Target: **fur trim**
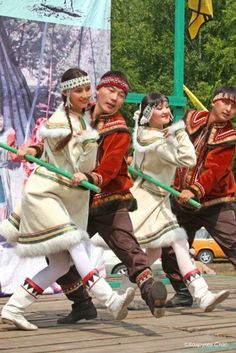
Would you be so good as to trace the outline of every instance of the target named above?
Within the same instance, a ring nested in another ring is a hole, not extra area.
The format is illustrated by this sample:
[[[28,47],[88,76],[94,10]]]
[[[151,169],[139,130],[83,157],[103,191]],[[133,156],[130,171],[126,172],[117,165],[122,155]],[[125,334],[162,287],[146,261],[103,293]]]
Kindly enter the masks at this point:
[[[74,231],[67,232],[59,236],[43,242],[32,244],[27,244],[17,243],[16,249],[16,253],[21,257],[27,257],[46,256],[50,254],[58,253],[64,251],[68,249],[75,244],[79,243],[83,240],[88,240],[89,238],[88,233],[82,229],[78,229]]]
[[[177,228],[173,230],[171,230],[163,235],[159,238],[150,242],[139,244],[144,248],[158,248],[171,246],[171,243],[178,240],[187,240],[187,236],[186,231],[182,228]]]
[[[64,137],[68,136],[71,132],[71,131],[68,124],[68,128],[62,127],[64,128],[56,128],[50,129],[45,126],[45,125],[40,128],[38,133],[41,138],[45,138],[50,137],[55,138]]]
[[[167,127],[168,132],[171,134],[175,135],[175,132],[180,129],[185,129],[186,126],[184,121],[182,120],[178,121],[177,123],[173,123],[171,126]]]
[[[109,246],[106,243],[103,239],[99,234],[100,233],[96,233],[91,239],[92,244],[95,246],[103,248],[105,250],[110,250]]]
[[[78,141],[81,143],[85,142],[87,140],[97,140],[99,139],[99,135],[97,131],[92,129],[91,130],[87,130],[83,131],[81,135],[79,136],[78,137]]]
[[[141,128],[137,126],[136,125],[134,130],[133,137],[133,144],[134,150],[138,151],[139,152],[143,152],[151,150],[153,150],[159,145],[164,143],[165,139],[160,131],[156,131],[156,141],[148,145],[143,146],[139,143],[137,138],[138,134],[138,130]]]
[[[172,144],[177,147],[179,144],[175,136],[175,132],[180,129],[185,129],[185,124],[182,120],[178,122],[171,125],[170,127],[166,128],[168,130],[169,136],[166,138],[164,137],[162,132],[158,130],[154,131],[153,137],[150,136],[150,140],[153,138],[153,142],[149,144],[145,145],[141,145],[138,141],[138,130],[141,128],[136,125],[135,128],[133,135],[133,144],[134,150],[138,151],[139,152],[144,152],[148,151],[155,150],[156,147],[164,143],[168,142]]]
[[[17,228],[13,226],[11,222],[10,223],[8,219],[6,219],[1,222],[0,223],[0,234],[5,238],[8,243],[16,243],[19,236],[19,232]]]

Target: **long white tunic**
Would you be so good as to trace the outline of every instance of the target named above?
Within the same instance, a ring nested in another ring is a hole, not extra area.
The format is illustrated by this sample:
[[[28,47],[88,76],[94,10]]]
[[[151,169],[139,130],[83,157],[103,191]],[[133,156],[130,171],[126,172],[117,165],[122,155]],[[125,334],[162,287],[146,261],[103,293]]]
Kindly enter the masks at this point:
[[[133,166],[137,169],[167,185],[172,185],[177,167],[190,167],[196,165],[196,157],[194,148],[184,128],[184,122],[181,121],[168,128],[170,135],[168,138],[164,137],[163,131],[147,127],[136,127],[133,135],[134,157]],[[134,181],[134,186],[130,189],[138,203],[138,209],[130,214],[131,219],[136,237],[142,247],[164,247],[170,245],[174,240],[186,238],[184,230],[179,227],[175,215],[172,213],[169,198],[169,192],[140,177]]]
[[[70,180],[54,172],[49,171],[44,167],[38,166],[27,181],[23,194],[20,225],[18,241],[16,247],[16,252],[21,256],[36,256],[59,252],[67,249],[74,244],[88,237],[86,230],[87,224],[90,192],[86,189],[72,185]],[[90,127],[90,116],[88,111],[79,119],[77,116],[71,114],[70,117],[73,129],[73,136],[67,145],[61,151],[55,152],[55,147],[58,141],[69,134],[70,130],[68,122],[63,106],[61,104],[57,111],[52,115],[47,123],[41,129],[41,134],[44,139],[44,153],[41,159],[54,165],[71,173],[79,171],[84,172],[90,172],[95,168],[96,162],[98,133]]]

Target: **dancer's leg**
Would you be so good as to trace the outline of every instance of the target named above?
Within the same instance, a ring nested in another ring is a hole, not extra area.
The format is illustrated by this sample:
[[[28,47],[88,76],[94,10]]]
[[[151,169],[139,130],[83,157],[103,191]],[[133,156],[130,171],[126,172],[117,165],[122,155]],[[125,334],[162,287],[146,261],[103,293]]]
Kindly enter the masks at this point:
[[[125,294],[119,295],[113,291],[110,285],[106,282],[104,278],[100,277],[98,271],[94,269],[86,252],[84,245],[81,243],[75,245],[69,249],[71,256],[78,271],[82,278],[83,282],[88,288],[91,293],[95,295],[98,300],[107,307],[112,314],[115,319],[120,320],[124,319],[128,313],[127,306],[132,300],[134,296],[134,291],[132,288],[128,288]]]
[[[4,322],[13,324],[20,329],[25,330],[36,330],[37,326],[30,323],[24,317],[24,313],[27,308],[42,294],[44,290],[54,282],[57,278],[66,273],[69,269],[70,262],[69,260],[69,256],[67,252],[62,253],[49,256],[49,265],[34,276],[33,279],[26,278],[24,285],[20,286],[14,293],[3,308],[1,313],[2,321]]]
[[[215,294],[208,290],[208,286],[206,282],[202,276],[199,270],[192,262],[189,253],[189,248],[188,244],[186,240],[178,240],[173,243],[172,246],[175,252],[179,268],[182,275],[183,279],[191,294],[195,298],[197,303],[200,308],[204,309],[204,311],[208,312],[213,311],[217,304],[218,304],[225,300],[229,296],[230,292],[228,291],[222,291]]]

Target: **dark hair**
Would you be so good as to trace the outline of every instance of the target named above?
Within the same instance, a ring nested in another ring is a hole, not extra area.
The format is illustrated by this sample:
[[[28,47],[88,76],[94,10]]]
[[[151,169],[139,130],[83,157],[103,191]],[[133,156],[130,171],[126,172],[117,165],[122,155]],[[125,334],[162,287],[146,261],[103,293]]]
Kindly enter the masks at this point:
[[[130,89],[130,84],[128,79],[126,75],[122,72],[118,70],[111,70],[109,71],[108,71],[101,76],[101,79],[106,78],[104,77],[115,76],[120,78],[125,82],[126,82]]]
[[[56,144],[55,151],[59,151],[63,149],[68,143],[71,139],[73,134],[73,130],[69,114],[69,109],[67,105],[66,104],[67,97],[66,96],[62,94],[62,98],[66,114],[70,128],[71,131],[69,135],[68,135],[62,139]],[[71,68],[64,72],[64,73],[61,78],[61,82],[63,82],[76,78],[83,76],[88,76],[88,74],[84,71],[78,68]]]
[[[236,98],[236,87],[230,86],[223,86],[218,88],[214,91],[213,95],[212,99],[213,98],[217,95],[221,93],[224,93],[235,96]]]
[[[163,94],[159,92],[151,92],[144,97],[141,102],[141,107],[140,114],[138,119],[138,123],[139,125],[142,115],[143,117],[143,112],[145,108],[149,105],[151,107],[152,107],[156,106],[165,101],[169,102],[168,101],[168,97]]]

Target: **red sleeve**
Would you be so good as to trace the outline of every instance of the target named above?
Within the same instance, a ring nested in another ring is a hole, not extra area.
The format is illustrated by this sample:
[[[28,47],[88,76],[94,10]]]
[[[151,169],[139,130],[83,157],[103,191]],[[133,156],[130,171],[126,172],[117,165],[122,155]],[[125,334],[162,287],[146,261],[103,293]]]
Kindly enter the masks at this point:
[[[235,152],[235,146],[230,147],[220,147],[212,149],[207,155],[202,171],[199,176],[196,182],[192,186],[202,197],[206,194],[209,194],[213,187],[221,184],[222,180],[226,180],[227,176],[232,172],[234,156]]]
[[[102,176],[102,184],[99,186],[103,187],[108,184],[111,180],[115,179],[121,170],[122,164],[127,155],[129,149],[130,143],[130,136],[128,132],[118,132],[105,136],[103,141],[102,148],[103,150],[99,152],[103,154],[99,158],[99,162],[94,172]]]

